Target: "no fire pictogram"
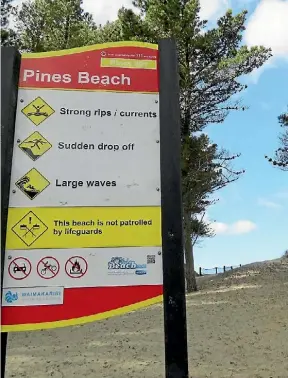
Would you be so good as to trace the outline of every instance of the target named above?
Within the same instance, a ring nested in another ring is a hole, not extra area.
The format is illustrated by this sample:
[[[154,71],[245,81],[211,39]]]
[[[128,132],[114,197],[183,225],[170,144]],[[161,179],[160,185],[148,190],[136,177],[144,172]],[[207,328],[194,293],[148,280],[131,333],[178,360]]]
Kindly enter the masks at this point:
[[[33,168],[32,169],[19,179],[15,184],[26,196],[32,200],[46,188],[50,185],[50,183],[37,169]]]
[[[70,258],[66,262],[65,266],[65,270],[67,275],[72,278],[79,278],[85,275],[87,271],[88,267],[88,263],[87,262],[83,257],[78,256],[74,256]]]
[[[21,220],[12,227],[12,230],[17,236],[19,238],[28,246],[32,245],[37,239],[47,231],[48,227],[31,211],[25,215]]]
[[[26,278],[30,275],[32,268],[32,266],[29,260],[23,257],[18,257],[11,261],[8,268],[8,272],[11,277],[16,280],[22,280]]]
[[[55,277],[58,273],[60,269],[60,265],[57,259],[53,257],[49,256],[43,258],[38,262],[37,267],[37,271],[39,276],[44,279],[51,279]]]
[[[35,161],[45,154],[52,146],[39,132],[34,132],[17,146],[24,152],[34,161]]]
[[[22,113],[32,122],[37,126],[41,124],[43,122],[55,112],[53,108],[44,101],[41,97],[38,97],[35,99],[25,107],[22,109]]]

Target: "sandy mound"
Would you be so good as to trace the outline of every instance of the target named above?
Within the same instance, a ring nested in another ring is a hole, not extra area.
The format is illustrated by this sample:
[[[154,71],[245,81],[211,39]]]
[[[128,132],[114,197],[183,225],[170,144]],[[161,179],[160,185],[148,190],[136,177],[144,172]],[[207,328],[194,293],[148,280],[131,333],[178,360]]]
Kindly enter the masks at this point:
[[[198,281],[201,291],[187,296],[187,305],[190,376],[196,378],[208,377],[217,378],[233,377],[242,378],[283,378],[288,377],[288,258],[280,260],[251,264],[218,276],[208,277],[199,277]],[[10,335],[6,378],[18,377],[43,378],[51,377],[58,378],[129,378],[164,378],[163,318],[162,305],[157,305],[152,307],[117,318],[77,327],[46,331],[24,332]]]

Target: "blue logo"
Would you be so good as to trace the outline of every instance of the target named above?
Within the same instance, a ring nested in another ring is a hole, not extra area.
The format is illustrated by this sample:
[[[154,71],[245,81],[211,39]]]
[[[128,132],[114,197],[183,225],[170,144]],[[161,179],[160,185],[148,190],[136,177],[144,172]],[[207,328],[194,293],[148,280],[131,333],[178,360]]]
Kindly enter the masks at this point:
[[[12,291],[8,291],[5,295],[5,299],[7,303],[12,303],[18,300],[18,296],[17,292],[15,293],[10,292]]]
[[[147,273],[146,270],[136,270],[135,273],[137,275],[145,275]]]
[[[123,270],[130,271],[131,273],[135,272],[135,274],[140,275],[142,275],[147,274],[146,269],[146,264],[137,264],[135,261],[128,258],[122,257],[112,257],[110,261],[108,263],[108,270]]]

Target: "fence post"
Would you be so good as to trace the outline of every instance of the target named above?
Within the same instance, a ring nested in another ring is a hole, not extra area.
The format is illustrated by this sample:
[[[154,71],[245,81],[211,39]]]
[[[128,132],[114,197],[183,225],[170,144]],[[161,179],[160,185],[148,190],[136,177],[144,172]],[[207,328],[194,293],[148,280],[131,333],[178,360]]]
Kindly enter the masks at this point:
[[[216,267],[215,266],[216,274],[218,273],[218,268]]]
[[[203,268],[199,267],[199,275],[202,276],[202,269]]]
[[[226,266],[224,264],[223,268],[224,274],[226,271]]]

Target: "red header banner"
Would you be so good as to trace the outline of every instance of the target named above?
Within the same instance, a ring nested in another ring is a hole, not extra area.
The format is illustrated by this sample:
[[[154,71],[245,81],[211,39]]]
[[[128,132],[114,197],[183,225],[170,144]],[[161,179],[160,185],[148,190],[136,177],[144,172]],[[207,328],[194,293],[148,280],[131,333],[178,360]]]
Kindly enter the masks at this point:
[[[22,59],[20,75],[19,87],[22,88],[74,90],[97,91],[134,92],[143,93],[155,93],[159,92],[158,76],[158,46],[152,44],[136,42],[120,42],[116,43],[110,43],[52,52],[23,54]]]

